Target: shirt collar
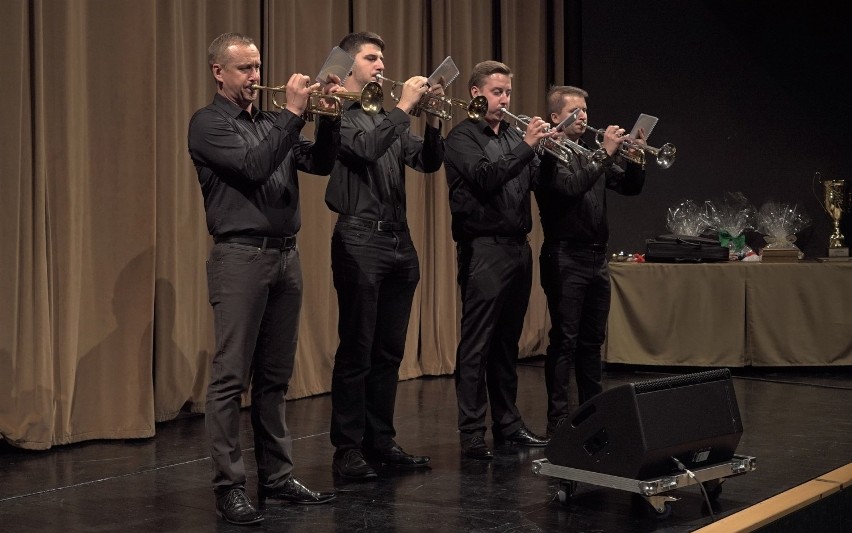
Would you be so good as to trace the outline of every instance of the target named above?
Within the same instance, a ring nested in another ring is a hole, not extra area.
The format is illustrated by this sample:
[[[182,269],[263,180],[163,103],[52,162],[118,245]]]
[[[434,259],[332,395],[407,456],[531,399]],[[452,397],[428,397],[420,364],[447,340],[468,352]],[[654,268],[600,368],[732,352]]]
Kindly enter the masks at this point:
[[[240,114],[244,113],[244,110],[220,94],[216,92],[213,102],[218,108],[233,118],[237,118]],[[252,105],[250,116],[253,120],[260,112],[256,105]]]
[[[479,121],[472,121],[477,129],[482,133],[486,135],[498,136],[506,131],[506,129],[510,127],[509,123],[505,120],[501,120],[499,126],[498,133],[495,134],[491,128],[489,123],[483,119]]]

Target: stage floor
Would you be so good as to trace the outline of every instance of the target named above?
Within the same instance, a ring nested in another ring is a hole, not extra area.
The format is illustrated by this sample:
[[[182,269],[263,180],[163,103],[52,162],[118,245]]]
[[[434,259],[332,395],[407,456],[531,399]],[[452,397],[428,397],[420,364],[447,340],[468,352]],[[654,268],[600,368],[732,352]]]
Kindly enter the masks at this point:
[[[210,466],[202,416],[189,415],[158,425],[155,438],[132,441],[98,441],[54,448],[43,452],[23,451],[0,443],[0,531],[19,532],[39,531],[216,532],[246,531],[307,532],[547,532],[690,532],[712,523],[699,488],[694,486],[665,493],[678,498],[667,519],[649,514],[630,492],[581,483],[568,503],[558,501],[559,479],[533,474],[532,460],[545,458],[543,449],[499,447],[491,463],[462,458],[459,450],[453,378],[446,376],[400,382],[396,405],[398,443],[411,453],[431,455],[431,469],[407,472],[383,467],[378,480],[364,483],[341,482],[333,477],[330,466],[333,449],[328,439],[329,394],[288,402],[288,421],[294,436],[295,475],[312,489],[337,489],[338,499],[322,506],[266,506],[264,523],[249,527],[226,524],[216,516],[210,482]],[[757,470],[726,480],[712,515],[719,519],[852,462],[852,368],[731,369],[744,429],[737,452],[757,458]],[[524,359],[519,369],[520,386],[518,403],[529,427],[540,434],[545,430],[544,360],[537,357]],[[708,369],[608,366],[604,374],[605,387]],[[249,475],[248,494],[256,502],[256,479],[248,412],[244,410],[242,439]]]

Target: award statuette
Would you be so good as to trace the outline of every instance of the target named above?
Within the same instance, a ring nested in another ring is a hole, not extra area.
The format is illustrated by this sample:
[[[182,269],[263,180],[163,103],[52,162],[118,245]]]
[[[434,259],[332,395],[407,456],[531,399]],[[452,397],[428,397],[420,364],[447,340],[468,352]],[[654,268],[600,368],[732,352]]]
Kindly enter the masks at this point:
[[[840,230],[840,221],[846,207],[846,184],[845,180],[823,180],[824,194],[824,209],[831,218],[833,222],[833,232],[830,237],[827,252],[828,258],[844,258],[849,256],[849,249],[844,243],[844,237]]]

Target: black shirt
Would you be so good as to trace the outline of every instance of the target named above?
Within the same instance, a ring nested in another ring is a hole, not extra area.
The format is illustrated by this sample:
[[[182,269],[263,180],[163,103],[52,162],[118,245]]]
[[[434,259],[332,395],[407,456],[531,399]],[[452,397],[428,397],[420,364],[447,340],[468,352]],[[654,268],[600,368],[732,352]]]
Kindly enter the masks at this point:
[[[326,190],[325,202],[333,212],[373,220],[406,222],[405,165],[424,173],[437,171],[443,162],[444,146],[439,129],[426,125],[425,139],[410,133],[410,116],[396,107],[387,113],[384,109],[374,115],[370,115],[362,110],[360,103],[348,101],[342,121],[341,132],[341,149]]]
[[[452,214],[452,234],[455,241],[462,242],[483,236],[523,236],[529,233],[532,227],[530,191],[537,178],[539,160],[534,151],[524,142],[522,133],[502,120],[497,135],[486,121],[475,122],[467,118],[452,129],[445,142],[446,147],[445,166],[449,188],[450,209]]]
[[[280,237],[296,235],[301,226],[297,170],[326,176],[331,170],[338,151],[340,136],[340,119],[321,117],[317,120],[316,143],[305,139],[300,133],[306,121],[287,110],[279,112],[261,111],[253,106],[251,115],[217,93],[211,104],[197,111],[190,121],[188,138],[189,152],[196,169],[204,200],[208,231],[215,238],[234,235]]]
[[[590,170],[587,158],[572,153],[569,167],[548,153],[542,156],[539,179],[535,193],[539,208],[545,241],[565,241],[579,246],[596,244],[607,245],[609,234],[606,210],[606,188],[624,195],[638,195],[644,186],[645,172],[640,165],[629,162],[619,157],[609,158],[595,171]],[[623,169],[618,163],[626,162]]]

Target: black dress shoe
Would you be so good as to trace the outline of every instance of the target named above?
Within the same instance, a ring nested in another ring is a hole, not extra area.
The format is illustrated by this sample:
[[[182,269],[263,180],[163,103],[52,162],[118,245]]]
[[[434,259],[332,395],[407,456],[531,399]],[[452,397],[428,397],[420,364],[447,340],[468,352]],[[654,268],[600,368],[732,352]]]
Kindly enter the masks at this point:
[[[345,479],[360,481],[364,481],[374,479],[378,477],[377,473],[365,460],[360,449],[347,449],[341,454],[333,459],[332,469],[333,473]]]
[[[254,507],[245,492],[243,488],[233,488],[216,499],[216,511],[218,515],[228,522],[240,525],[247,525],[259,523],[264,519],[263,515]]]
[[[418,456],[409,454],[402,449],[399,445],[395,444],[391,447],[383,450],[372,450],[369,454],[370,458],[374,459],[384,464],[390,465],[403,468],[422,468],[427,467],[431,457],[425,456]]]
[[[463,445],[463,454],[469,458],[481,460],[493,460],[493,455],[492,450],[487,446],[484,440],[481,436],[476,436]]]
[[[323,492],[310,490],[298,480],[291,476],[284,483],[280,488],[270,489],[258,487],[258,498],[261,505],[267,500],[272,500],[280,503],[285,502],[308,505],[313,504],[321,504],[329,502],[336,498],[335,492]]]
[[[529,430],[526,426],[523,425],[513,433],[503,438],[505,442],[532,447],[544,447],[549,443],[549,439],[545,437],[536,434]]]

